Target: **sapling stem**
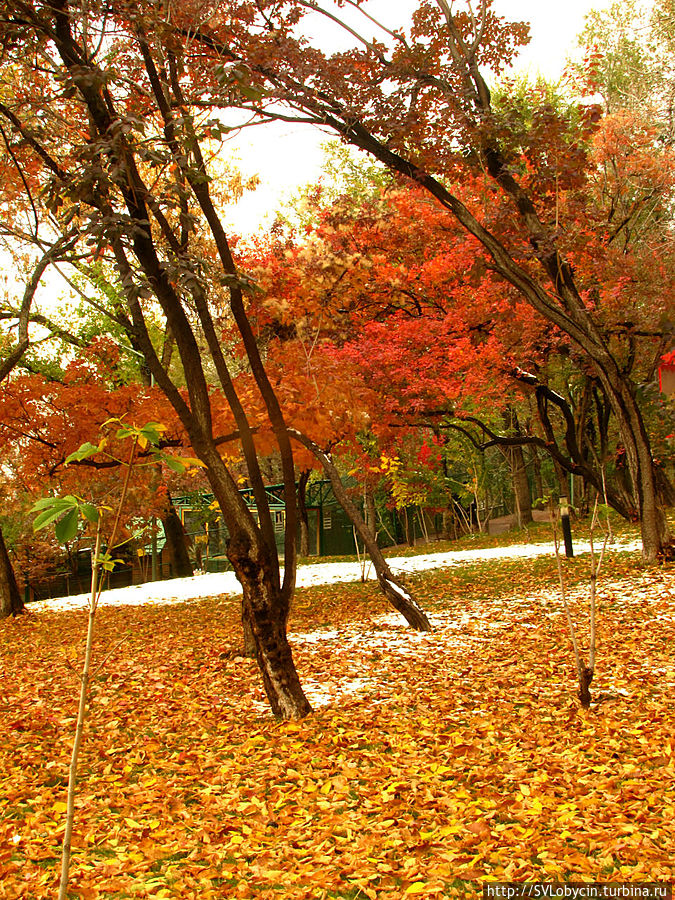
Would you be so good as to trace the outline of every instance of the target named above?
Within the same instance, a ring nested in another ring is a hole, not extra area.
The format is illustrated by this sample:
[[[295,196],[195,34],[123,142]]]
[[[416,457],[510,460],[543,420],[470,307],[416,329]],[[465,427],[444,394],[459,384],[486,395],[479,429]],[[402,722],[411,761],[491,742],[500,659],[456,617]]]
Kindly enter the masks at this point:
[[[80,692],[77,722],[69,772],[65,831],[63,840],[60,883],[58,900],[66,900],[68,886],[75,799],[80,747],[82,741],[86,716],[87,699],[90,677],[89,678],[94,632],[94,625],[99,589],[99,557],[101,545],[101,518],[99,518],[96,535],[92,572],[86,645],[83,667],[80,679]]]
[[[65,829],[62,848],[61,871],[58,900],[66,900],[68,888],[75,806],[75,801],[79,759],[87,713],[87,700],[91,679],[90,675],[95,619],[101,592],[101,550],[103,514],[99,511],[92,565],[91,589],[88,605],[88,618],[86,644],[82,672],[80,678],[80,694],[76,727],[69,772]],[[108,546],[108,552],[114,548],[124,503],[127,495],[138,440],[136,436],[132,442],[124,483],[117,507],[116,515]]]

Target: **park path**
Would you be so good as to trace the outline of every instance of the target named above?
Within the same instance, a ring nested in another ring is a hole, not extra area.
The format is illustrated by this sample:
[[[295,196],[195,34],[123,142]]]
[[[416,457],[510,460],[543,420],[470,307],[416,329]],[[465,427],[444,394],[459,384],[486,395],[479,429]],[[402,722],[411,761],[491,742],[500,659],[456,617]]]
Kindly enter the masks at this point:
[[[219,595],[240,593],[241,589],[232,571],[156,582],[104,591],[99,602],[103,606],[118,606],[173,603]],[[553,542],[428,553],[404,557],[391,557],[388,561],[393,572],[401,575],[433,569],[448,567],[479,560],[525,558],[554,554]],[[297,586],[302,587],[362,580],[362,566],[356,562],[331,562],[302,565],[298,567]],[[30,605],[32,611],[52,611],[87,608],[88,594],[39,601]],[[589,551],[588,543],[575,542],[575,554],[579,555]],[[620,544],[621,550],[637,550],[640,546],[638,542]],[[366,563],[365,574],[368,579],[375,579],[373,567]]]

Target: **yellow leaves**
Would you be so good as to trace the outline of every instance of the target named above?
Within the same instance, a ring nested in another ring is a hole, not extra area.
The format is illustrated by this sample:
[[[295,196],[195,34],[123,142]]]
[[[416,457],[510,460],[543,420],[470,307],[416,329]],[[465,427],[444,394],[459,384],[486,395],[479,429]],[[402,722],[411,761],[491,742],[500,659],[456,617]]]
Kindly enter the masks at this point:
[[[487,820],[481,819],[469,824],[466,828],[467,831],[478,836],[482,840],[488,840],[491,836],[491,830]]]
[[[574,684],[560,683],[545,631],[513,627],[514,620],[536,626],[542,611],[530,601],[519,600],[514,569],[504,577],[504,602],[479,579],[473,594],[458,566],[453,572],[428,574],[418,584],[439,606],[438,629],[430,641],[378,619],[381,603],[366,584],[298,592],[290,628],[296,635],[316,629],[317,619],[340,625],[340,639],[296,643],[305,683],[368,676],[371,694],[336,702],[300,723],[275,723],[263,705],[253,664],[224,664],[218,653],[238,635],[240,609],[236,601],[218,599],[155,609],[105,610],[111,646],[128,630],[107,683],[96,686],[109,702],[94,707],[76,818],[78,876],[101,895],[194,900],[283,896],[289,900],[341,896],[389,900],[409,896],[473,896],[474,881],[627,880],[675,878],[670,848],[675,840],[671,761],[675,719],[666,684],[649,677],[647,661],[633,653],[608,657],[605,670],[631,683],[631,701],[609,697],[586,721],[568,714]],[[63,797],[62,780],[68,766],[68,740],[58,744],[53,737],[72,734],[73,678],[54,648],[73,644],[79,631],[71,616],[52,616],[36,629],[34,616],[20,627],[8,622],[12,639],[0,644],[0,660],[10,672],[20,658],[22,678],[2,686],[19,728],[6,730],[1,751],[3,786],[11,785],[1,808],[15,860],[0,860],[2,886],[29,883],[31,900],[52,897],[53,865],[63,816],[53,805]],[[606,625],[643,641],[648,630],[664,639],[650,648],[649,666],[671,658],[670,622],[654,623],[654,604],[630,607],[626,619]],[[533,671],[541,694],[524,723],[514,704],[531,695]],[[39,726],[36,696],[45,700]],[[52,766],[41,765],[49,747]],[[601,859],[614,868],[603,876]]]
[[[51,807],[52,811],[58,814],[66,813],[67,809],[67,803],[62,801],[57,801]]]

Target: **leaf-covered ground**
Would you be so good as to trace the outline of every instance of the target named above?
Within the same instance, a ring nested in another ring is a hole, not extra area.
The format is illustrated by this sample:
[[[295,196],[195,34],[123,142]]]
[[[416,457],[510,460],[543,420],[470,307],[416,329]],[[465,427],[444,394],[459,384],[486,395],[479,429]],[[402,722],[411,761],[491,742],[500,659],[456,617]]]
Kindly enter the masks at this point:
[[[279,724],[267,714],[254,663],[240,656],[237,600],[211,597],[181,605],[100,610],[97,658],[113,652],[98,677],[83,759],[74,847],[72,896],[83,898],[366,898],[420,896],[478,896],[484,880],[666,881],[675,879],[675,652],[675,578],[672,567],[643,569],[634,555],[620,554],[610,560],[600,590],[600,647],[592,710],[584,714],[576,703],[573,665],[551,559],[480,563],[420,575],[409,582],[438,625],[432,635],[415,635],[387,613],[374,584],[334,585],[298,591],[291,627],[298,668],[318,711],[299,724]],[[55,896],[68,766],[85,621],[83,613],[40,613],[0,624],[2,718],[0,824],[0,897],[36,900]],[[587,561],[566,562],[582,622]]]

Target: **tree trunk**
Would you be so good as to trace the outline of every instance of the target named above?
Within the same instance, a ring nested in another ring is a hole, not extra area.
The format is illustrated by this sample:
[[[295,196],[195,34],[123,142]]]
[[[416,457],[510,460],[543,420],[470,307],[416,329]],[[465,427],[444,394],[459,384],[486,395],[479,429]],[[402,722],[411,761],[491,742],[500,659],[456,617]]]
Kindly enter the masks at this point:
[[[377,537],[377,517],[374,493],[371,486],[366,484],[364,488],[364,495],[365,517],[366,526],[368,527],[372,536],[376,541]]]
[[[402,509],[402,515],[405,533],[406,544],[413,549],[415,545],[414,528],[414,523],[409,515],[407,506]]]
[[[376,541],[358,510],[349,497],[340,478],[338,471],[328,456],[309,438],[294,429],[289,429],[289,433],[312,452],[321,463],[331,483],[336,498],[349,518],[364,544],[371,559],[382,591],[392,606],[403,615],[407,622],[415,629],[421,631],[431,631],[432,627],[426,615],[406,589],[393,575]]]
[[[230,536],[227,542],[227,556],[242,587],[242,619],[245,645],[250,649],[251,637],[255,646],[254,653],[261,672],[263,685],[273,714],[283,719],[299,719],[311,712],[311,707],[303,691],[294,663],[286,632],[292,593],[281,585],[275,543],[268,544],[243,499],[213,440],[206,441],[191,434],[191,445],[206,464],[207,476],[219,505]],[[295,568],[295,561],[292,557],[290,564]]]
[[[19,589],[3,536],[0,529],[0,619],[21,614],[26,609]]]
[[[531,450],[532,463],[533,467],[535,484],[535,491],[536,495],[535,500],[542,500],[545,496],[540,459],[537,447],[532,447]]]
[[[174,577],[190,577],[194,574],[187,547],[185,529],[170,499],[169,506],[162,519],[162,523],[166,540],[166,546]]]
[[[252,659],[257,657],[257,646],[255,636],[249,620],[245,613],[243,600],[242,599],[241,617],[242,623],[243,645],[243,655]]]
[[[514,494],[515,507],[518,529],[532,523],[531,495],[522,445],[515,445],[502,450],[508,463],[511,475]],[[502,414],[508,433],[520,437],[522,434],[516,410],[510,405]]]
[[[590,692],[590,685],[593,679],[594,672],[592,668],[583,666],[579,673],[579,688],[578,695],[582,707],[586,709],[590,708],[592,698]]]
[[[522,446],[511,447],[509,454],[509,462],[511,470],[516,507],[518,516],[518,527],[521,528],[532,522],[531,494]]]
[[[306,506],[306,490],[310,474],[310,470],[304,470],[299,476],[297,489],[299,525],[299,555],[306,558],[309,554],[309,527],[308,514]]]
[[[241,532],[229,540],[227,554],[243,590],[242,617],[246,627],[253,636],[255,643],[255,654],[262,676],[264,689],[274,715],[286,720],[303,718],[311,711],[311,707],[304,693],[295,667],[286,633],[288,613],[288,603],[283,598],[281,590],[275,586],[273,569],[265,558],[254,560],[248,536]]]

